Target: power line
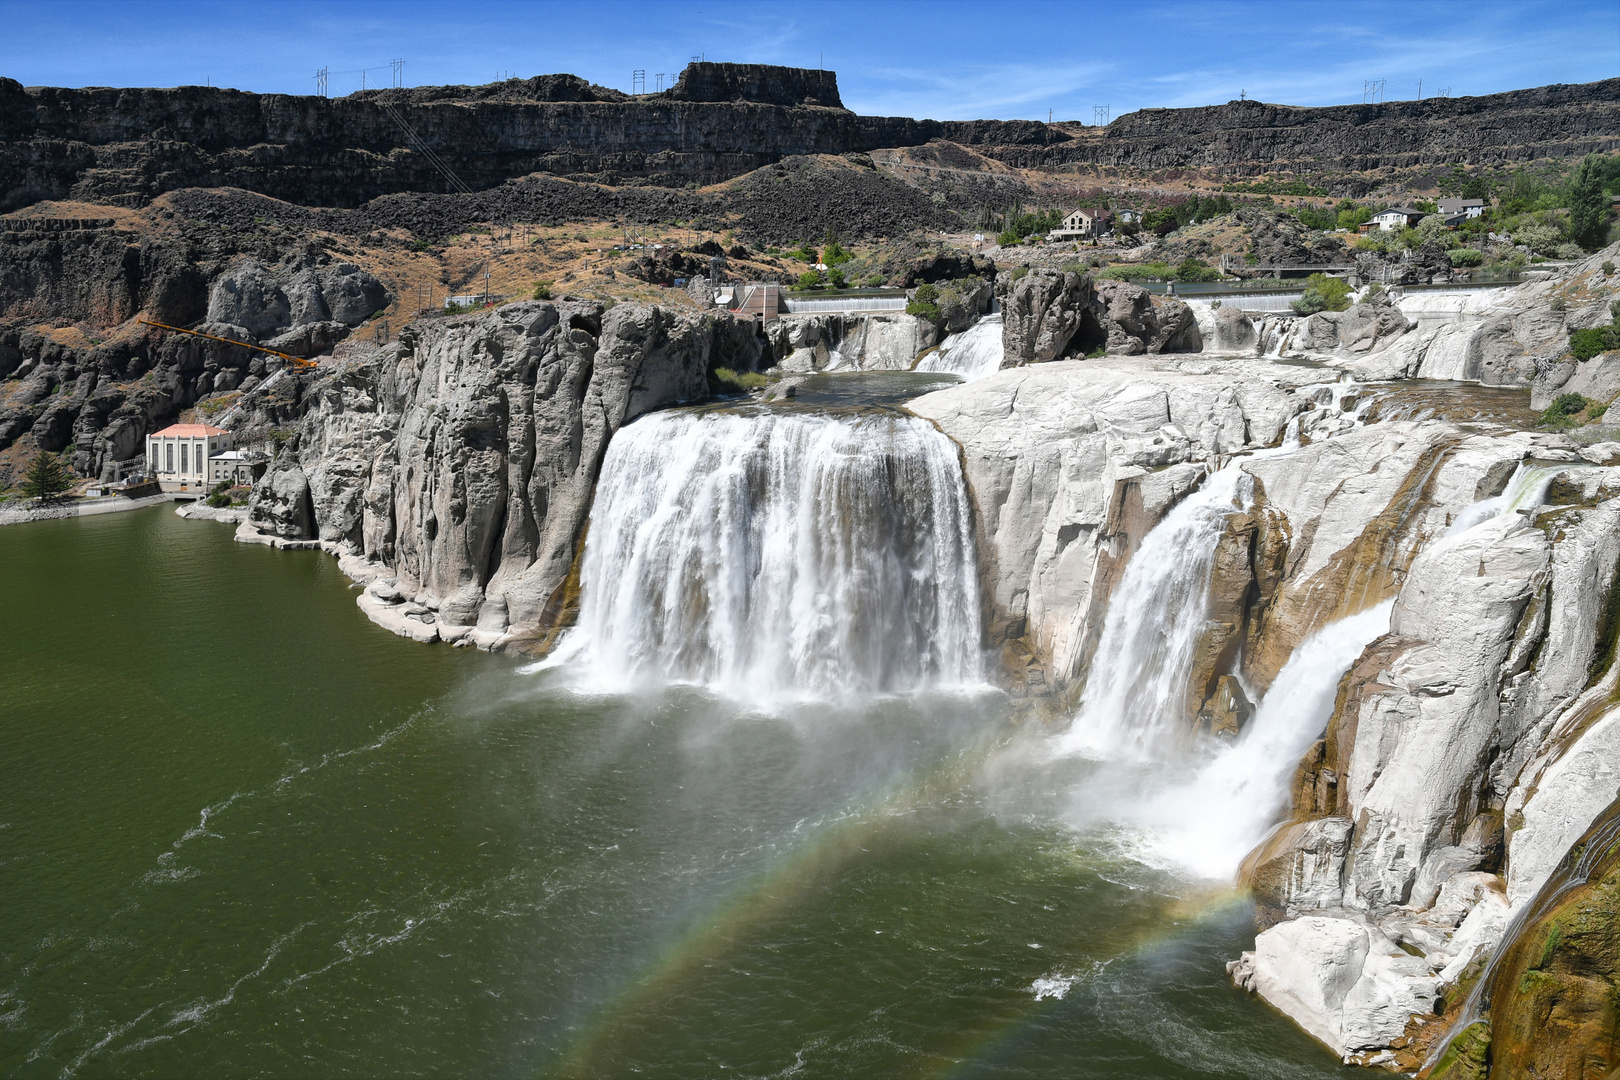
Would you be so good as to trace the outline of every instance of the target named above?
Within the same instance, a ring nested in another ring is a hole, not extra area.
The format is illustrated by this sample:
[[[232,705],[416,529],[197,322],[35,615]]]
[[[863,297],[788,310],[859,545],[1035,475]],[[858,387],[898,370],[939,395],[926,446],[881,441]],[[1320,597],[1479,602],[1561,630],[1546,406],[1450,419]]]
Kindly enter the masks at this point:
[[[447,178],[454,188],[465,194],[472,194],[471,190],[454,172],[421,138],[392,104],[379,98],[378,102],[389,117],[403,130],[410,141],[429,163]]]

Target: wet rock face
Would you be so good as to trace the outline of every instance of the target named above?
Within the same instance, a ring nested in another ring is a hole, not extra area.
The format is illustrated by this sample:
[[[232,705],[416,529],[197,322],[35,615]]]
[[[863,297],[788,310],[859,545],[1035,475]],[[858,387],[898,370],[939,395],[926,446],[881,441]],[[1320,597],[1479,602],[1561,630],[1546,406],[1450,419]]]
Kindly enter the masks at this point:
[[[762,351],[755,327],[722,315],[675,312],[647,305],[524,302],[472,319],[449,321],[312,380],[295,450],[282,456],[255,489],[253,524],[269,533],[317,537],[337,551],[367,560],[394,579],[401,594],[436,614],[437,636],[474,632],[479,644],[538,642],[567,615],[571,601],[563,587],[577,553],[602,457],[614,431],[652,408],[705,395],[711,365],[753,371]],[[307,531],[297,512],[301,487],[311,508]]]

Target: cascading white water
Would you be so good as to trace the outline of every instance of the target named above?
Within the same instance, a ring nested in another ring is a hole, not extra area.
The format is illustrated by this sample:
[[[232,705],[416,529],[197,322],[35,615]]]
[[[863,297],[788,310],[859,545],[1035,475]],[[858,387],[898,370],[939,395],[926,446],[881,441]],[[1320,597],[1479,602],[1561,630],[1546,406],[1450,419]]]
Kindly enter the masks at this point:
[[[1210,576],[1225,517],[1248,501],[1250,484],[1237,461],[1209,477],[1201,489],[1180,502],[1144,539],[1112,595],[1079,710],[1055,747],[1059,754],[1079,754],[1129,766],[1092,781],[1095,790],[1075,800],[1080,818],[1110,820],[1136,836],[1131,845],[1146,862],[1175,866],[1201,877],[1229,878],[1286,807],[1288,778],[1330,718],[1340,679],[1367,644],[1388,630],[1392,601],[1326,626],[1297,647],[1237,740],[1198,764],[1188,758],[1185,692],[1199,638],[1205,629]]]
[[[1225,520],[1252,491],[1252,479],[1234,462],[1210,476],[1198,490],[1185,498],[1144,538],[1112,594],[1077,715],[1060,742],[1061,751],[1094,753],[1106,757],[1145,757],[1155,742],[1181,724],[1186,688],[1197,642],[1205,627],[1209,580]]]
[[[643,679],[704,684],[728,695],[758,701],[787,697],[825,698],[979,684],[983,678],[978,587],[969,503],[954,444],[924,420],[880,411],[831,414],[752,408],[657,412],[621,429],[607,451],[583,557],[580,620],[558,648],[555,661],[578,659],[614,687]]]
[[[1202,877],[1230,878],[1287,807],[1287,783],[1312,741],[1320,736],[1331,716],[1341,678],[1369,643],[1388,631],[1393,600],[1324,627],[1301,644],[1285,664],[1237,741],[1221,750],[1189,778],[1161,786],[1132,816],[1147,833],[1140,846],[1150,859],[1174,863]]]
[[[1476,502],[1460,512],[1446,532],[1447,537],[1456,536],[1488,520],[1529,507],[1541,505],[1553,479],[1570,467],[1567,463],[1537,464],[1527,460],[1519,463],[1502,494]]]
[[[938,349],[923,358],[916,366],[917,371],[955,373],[970,381],[988,376],[1000,370],[1004,356],[1002,336],[1002,318],[998,315],[989,315],[965,331],[948,336]]]

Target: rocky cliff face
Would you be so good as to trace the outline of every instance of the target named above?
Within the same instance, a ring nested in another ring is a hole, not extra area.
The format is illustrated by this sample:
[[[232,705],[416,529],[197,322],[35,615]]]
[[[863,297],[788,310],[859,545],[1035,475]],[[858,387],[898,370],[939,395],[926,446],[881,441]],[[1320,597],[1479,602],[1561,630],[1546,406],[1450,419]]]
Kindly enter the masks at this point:
[[[1331,717],[1290,783],[1288,819],[1248,857],[1242,875],[1257,897],[1264,932],[1231,970],[1240,984],[1258,992],[1347,1059],[1416,1069],[1447,1020],[1457,1016],[1479,965],[1611,804],[1620,770],[1620,675],[1613,649],[1620,577],[1620,446],[1487,422],[1464,395],[1424,401],[1400,420],[1403,387],[1341,383],[1334,369],[1439,334],[1380,302],[1324,322],[1315,364],[1287,366],[1232,355],[1123,357],[1030,364],[911,403],[960,443],[979,519],[989,632],[1016,692],[1071,710],[1115,588],[1141,539],[1216,466],[1248,447],[1298,445],[1242,464],[1253,485],[1247,509],[1233,508],[1215,549],[1203,622],[1186,677],[1184,731],[1241,729],[1245,710],[1232,685],[1264,695],[1301,644],[1337,622],[1389,603],[1388,631],[1367,646],[1342,680]],[[1518,932],[1513,971],[1542,989],[1493,997],[1489,1017],[1504,1028],[1479,1060],[1502,1061],[1501,1076],[1529,1062],[1582,1061],[1581,1054],[1544,1049],[1555,1036],[1612,1057],[1614,942],[1591,908],[1559,903]],[[1511,289],[1491,302],[1495,315],[1530,337],[1558,295],[1566,317],[1605,307],[1616,288],[1599,267],[1608,250],[1550,280]],[[1060,315],[1081,287],[1052,274],[1008,300],[1004,316],[1028,328],[1007,344],[1042,358],[1073,320]],[[1560,320],[1535,347],[1550,352],[1567,327]],[[1605,870],[1579,896],[1605,896]]]
[[[606,443],[622,425],[657,407],[706,395],[711,367],[755,370],[765,344],[751,323],[636,304],[522,302],[404,337],[398,343],[342,365],[331,375],[311,376],[297,429],[255,491],[245,536],[281,543],[314,542],[342,557],[350,575],[373,582],[360,603],[381,624],[419,640],[469,641],[484,646],[538,647],[571,611],[570,578]],[[255,415],[260,403],[249,399],[233,421],[238,428],[277,421]]]
[[[1259,174],[1285,167],[1304,175],[1437,165],[1449,163],[1496,164],[1547,158],[1566,158],[1615,148],[1620,138],[1620,78],[1593,83],[1551,86],[1469,98],[1440,98],[1372,104],[1308,108],[1243,101],[1192,109],[1146,109],[1117,118],[1098,137],[1078,138],[1045,146],[989,147],[982,152],[1019,167],[1048,167],[1073,163],[1151,169],[1215,166],[1230,172]]]
[[[1019,167],[1057,167],[1078,162],[1142,169],[1214,166],[1233,171],[1345,171],[1454,162],[1484,164],[1578,155],[1620,143],[1620,80],[1486,96],[1313,109],[1240,102],[1205,109],[1143,110],[1084,137],[1031,121],[950,122],[858,116],[842,108],[834,72],[694,62],[668,92],[632,97],[561,74],[475,87],[442,87],[362,92],[335,99],[192,87],[168,89],[28,88],[0,78],[0,212],[49,198],[140,205],[162,192],[189,187],[234,187],[305,205],[350,207],[391,192],[450,190],[445,178],[415,145],[418,138],[475,190],[535,172],[611,182],[629,179],[676,186],[725,180],[793,155],[850,153],[954,139]],[[411,127],[414,139],[394,120],[391,108]]]
[[[836,154],[924,142],[945,132],[938,122],[860,117],[840,107],[834,73],[695,63],[671,92],[630,98],[570,85],[574,93],[556,93],[565,76],[497,85],[502,93],[446,94],[450,88],[363,92],[339,99],[246,93],[216,88],[86,89],[28,88],[0,78],[0,211],[46,199],[74,199],[140,205],[162,192],[188,187],[235,187],[303,205],[349,207],[390,192],[451,190],[446,179],[415,145],[418,138],[473,189],[535,172],[610,180],[637,178],[674,185],[725,180],[794,154]],[[412,129],[415,139],[397,123],[390,109]]]

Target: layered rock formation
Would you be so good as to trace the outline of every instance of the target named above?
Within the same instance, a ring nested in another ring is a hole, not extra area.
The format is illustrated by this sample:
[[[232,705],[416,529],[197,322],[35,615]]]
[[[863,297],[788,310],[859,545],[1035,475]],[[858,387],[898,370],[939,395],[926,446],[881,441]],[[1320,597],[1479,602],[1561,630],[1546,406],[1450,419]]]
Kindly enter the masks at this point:
[[[1484,422],[1461,397],[1452,413],[1425,403],[1421,419],[1389,420],[1406,390],[1339,382],[1334,366],[1361,371],[1418,343],[1416,373],[1442,330],[1377,301],[1327,319],[1297,320],[1312,365],[1288,366],[1222,355],[1036,363],[911,403],[960,443],[980,521],[988,626],[1014,691],[1072,706],[1124,567],[1144,535],[1229,454],[1295,439],[1298,447],[1243,463],[1253,491],[1216,541],[1201,632],[1186,675],[1184,731],[1242,727],[1235,677],[1262,696],[1303,642],[1338,621],[1390,603],[1389,631],[1369,644],[1342,681],[1330,721],[1292,779],[1287,819],[1247,860],[1242,877],[1256,892],[1263,932],[1232,973],[1348,1060],[1415,1068],[1462,1005],[1472,978],[1517,912],[1532,910],[1512,970],[1551,971],[1535,1010],[1509,992],[1491,999],[1489,1016],[1504,1023],[1494,1050],[1473,1030],[1469,1046],[1513,1076],[1514,1062],[1581,1060],[1580,1053],[1539,1049],[1546,1032],[1612,1056],[1613,1013],[1600,1003],[1615,984],[1613,944],[1587,908],[1527,909],[1611,802],[1620,776],[1620,677],[1613,650],[1620,572],[1620,447]],[[1560,350],[1569,325],[1607,307],[1615,288],[1599,266],[1613,248],[1553,278],[1495,295],[1488,321],[1444,325],[1476,336],[1490,319],[1518,328],[1535,355],[1497,368],[1522,386]],[[1080,287],[1051,274],[1005,306],[1030,359],[1043,359],[1074,320],[1045,313]],[[1227,316],[1217,336],[1248,338],[1238,319]],[[1564,945],[1555,927],[1580,924],[1580,941]],[[1598,873],[1582,896],[1607,887]]]
[[[1312,109],[1243,101],[1203,109],[1145,110],[1119,118],[1100,132],[1081,132],[1025,121],[946,122],[858,116],[842,108],[834,72],[694,62],[670,91],[633,97],[560,74],[483,86],[361,92],[336,99],[193,87],[168,89],[26,88],[0,79],[0,211],[61,197],[138,206],[159,193],[186,187],[235,187],[306,205],[351,206],[390,192],[452,190],[420,148],[428,147],[475,190],[534,172],[608,180],[636,178],[675,186],[724,180],[796,154],[840,154],[953,139],[1019,167],[1058,167],[1079,162],[1147,170],[1212,165],[1231,171],[1346,171],[1455,162],[1479,164],[1575,156],[1616,146],[1620,124],[1620,80],[1485,96]]]
[[[660,405],[705,396],[712,367],[755,370],[764,345],[753,323],[639,305],[566,302],[509,304],[482,318],[454,320],[347,363],[312,383],[298,428],[255,490],[244,538],[297,543],[314,541],[341,557],[350,575],[374,582],[360,602],[374,619],[417,640],[472,641],[484,647],[539,642],[569,613],[574,598],[567,587],[607,442],[621,425]],[[234,426],[253,427],[257,401],[245,402]]]
[[[1492,95],[1308,108],[1245,100],[1191,109],[1146,109],[1114,119],[1101,138],[1081,138],[1046,146],[987,148],[983,152],[1021,168],[1080,163],[1143,169],[1218,166],[1225,172],[1258,174],[1284,168],[1303,175],[1431,166],[1452,162],[1491,164],[1573,156],[1614,148],[1620,141],[1620,78],[1593,83],[1551,86]]]

